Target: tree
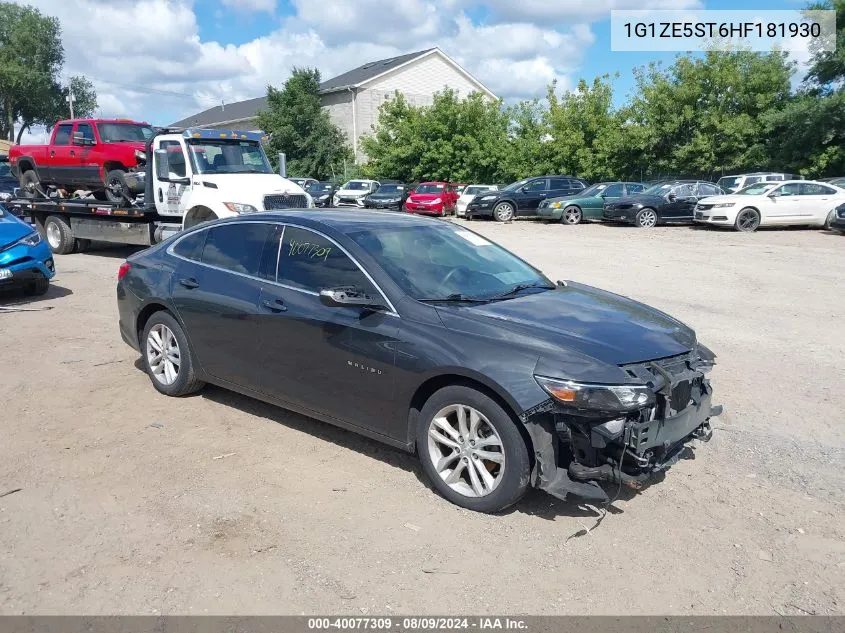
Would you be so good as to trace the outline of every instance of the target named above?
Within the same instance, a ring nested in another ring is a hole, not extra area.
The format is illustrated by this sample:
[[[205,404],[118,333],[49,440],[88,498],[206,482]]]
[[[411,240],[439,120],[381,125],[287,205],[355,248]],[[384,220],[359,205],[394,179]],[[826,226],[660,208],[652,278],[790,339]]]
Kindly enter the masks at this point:
[[[60,28],[58,19],[44,15],[35,8],[0,1],[0,107],[2,114],[0,121],[0,136],[9,140],[14,140],[14,126],[19,117],[30,121],[42,119],[52,105],[55,94],[60,88],[56,78],[62,67],[64,55],[60,37]]]
[[[816,51],[812,58],[812,63],[803,85],[793,100],[782,109],[768,113],[763,120],[767,136],[773,140],[771,149],[773,157],[783,168],[804,172],[807,176],[816,177],[839,175],[845,172],[845,0],[829,0],[825,3],[810,5],[808,9],[832,9],[836,11],[837,31],[835,52]]]
[[[279,151],[286,154],[288,170],[291,174],[329,180],[336,171],[342,170],[343,161],[352,161],[352,153],[343,132],[332,123],[327,112],[321,109],[319,89],[320,73],[318,69],[304,68],[295,68],[281,90],[268,86],[267,98],[268,109],[259,113],[258,120],[260,128],[270,135],[268,146],[272,160],[275,164]]]
[[[450,88],[434,95],[432,106],[417,108],[410,106],[401,94],[382,104],[374,133],[362,138],[362,146],[369,159],[366,168],[371,175],[408,181],[443,180],[457,182],[498,182],[504,175],[503,167],[508,149],[507,142],[508,118],[499,101],[493,101],[479,93],[473,93],[463,100]]]
[[[71,90],[73,94],[73,113],[76,118],[85,118],[94,116],[97,108],[97,98],[96,91],[93,85],[87,78],[80,76],[72,76],[68,87],[53,89],[49,95],[44,96],[40,103],[39,112],[25,111],[21,113],[21,123],[15,141],[20,144],[23,133],[33,125],[41,125],[49,128],[58,120],[70,117],[70,105],[67,98]]]

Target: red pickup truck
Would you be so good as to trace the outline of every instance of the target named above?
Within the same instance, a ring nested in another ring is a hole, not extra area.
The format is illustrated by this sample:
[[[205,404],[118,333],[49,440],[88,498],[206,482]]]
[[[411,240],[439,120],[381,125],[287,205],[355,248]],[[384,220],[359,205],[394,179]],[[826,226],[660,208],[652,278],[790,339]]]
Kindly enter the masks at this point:
[[[78,189],[90,190],[97,199],[120,203],[143,191],[143,177],[126,179],[126,173],[132,171],[140,177],[144,170],[137,168],[145,163],[145,143],[155,132],[148,123],[110,119],[76,119],[60,121],[54,126],[49,145],[14,145],[9,152],[9,161],[12,171],[19,178],[21,195],[32,199],[46,195],[46,186],[52,186],[70,193]]]

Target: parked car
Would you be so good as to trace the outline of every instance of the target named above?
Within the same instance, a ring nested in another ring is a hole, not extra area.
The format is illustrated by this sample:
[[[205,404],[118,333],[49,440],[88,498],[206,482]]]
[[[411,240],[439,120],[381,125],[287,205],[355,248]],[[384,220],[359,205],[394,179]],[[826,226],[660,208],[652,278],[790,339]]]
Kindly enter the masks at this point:
[[[304,177],[288,177],[287,179],[295,183],[305,190],[307,191],[309,187],[320,182],[317,179]]]
[[[55,269],[53,255],[47,243],[33,227],[10,213],[4,206],[0,203],[0,288],[21,287],[29,295],[41,295],[47,292],[50,280],[55,274]]]
[[[477,196],[467,207],[466,214],[468,219],[486,216],[492,216],[496,221],[505,222],[519,216],[536,216],[538,208],[542,200],[576,193],[585,189],[587,185],[583,180],[569,176],[541,176],[543,177],[528,178],[511,184],[497,192]]]
[[[716,184],[727,193],[732,193],[753,184],[760,182],[772,182],[801,179],[794,174],[773,172],[754,172],[756,173],[743,174],[731,176],[724,176],[720,178]]]
[[[713,197],[700,202],[695,209],[695,221],[699,223],[734,227],[737,231],[750,232],[762,226],[806,225],[829,228],[835,216],[835,208],[845,202],[845,189],[817,181],[788,181],[783,183],[757,183],[732,194]]]
[[[833,216],[828,224],[828,228],[839,232],[845,234],[845,202],[843,204],[837,207]]]
[[[657,182],[640,193],[633,196],[628,196],[604,204],[602,217],[604,221],[632,223],[642,228],[649,228],[661,223],[692,222],[695,207],[700,199],[710,196],[720,195],[724,193],[719,187],[712,183],[693,180],[670,180]]]
[[[418,455],[435,489],[451,502],[476,511],[496,512],[518,501],[532,484],[562,499],[571,494],[594,500],[609,500],[599,482],[636,488],[673,464],[692,439],[710,439],[710,417],[718,415],[707,374],[716,358],[688,326],[653,308],[624,297],[575,282],[553,283],[537,269],[480,235],[455,224],[412,215],[353,210],[332,211],[270,211],[202,224],[130,257],[118,268],[117,295],[120,334],[140,355],[155,390],[172,397],[198,392],[206,381],[335,424]]]
[[[19,184],[17,178],[13,175],[7,155],[0,155],[0,201],[13,197]]]
[[[559,221],[566,224],[574,225],[586,220],[602,219],[603,207],[606,202],[641,193],[648,186],[642,183],[630,182],[606,182],[595,184],[576,194],[555,198],[543,200],[537,211],[537,216],[542,219]]]
[[[467,206],[475,197],[477,195],[487,192],[499,190],[497,185],[486,185],[472,184],[466,186],[460,193],[456,205],[456,215],[461,217],[465,216]]]
[[[820,182],[824,182],[832,185],[845,188],[845,177],[834,177],[828,178],[820,179]]]
[[[71,192],[81,189],[90,190],[97,199],[121,203],[144,191],[144,170],[138,168],[146,163],[145,144],[155,133],[148,123],[127,120],[101,119],[61,120],[55,125],[48,145],[18,145],[10,147],[9,158],[13,172],[19,179],[21,195],[31,198],[41,197],[46,191],[45,187],[52,186]],[[133,172],[133,178],[127,179],[127,172]]]
[[[363,202],[365,208],[400,210],[408,195],[407,188],[404,184],[396,183],[382,183],[375,192],[364,197]]]
[[[407,198],[403,206],[405,212],[429,215],[445,216],[455,213],[455,207],[458,197],[453,185],[446,182],[424,182],[417,185]]]
[[[318,181],[310,184],[310,185],[306,190],[312,197],[316,207],[327,207],[332,205],[332,198],[334,195],[336,190],[333,183],[326,181],[322,182]]]
[[[363,201],[364,197],[376,191],[380,185],[378,181],[363,179],[355,179],[345,183],[333,194],[333,207],[363,207]]]

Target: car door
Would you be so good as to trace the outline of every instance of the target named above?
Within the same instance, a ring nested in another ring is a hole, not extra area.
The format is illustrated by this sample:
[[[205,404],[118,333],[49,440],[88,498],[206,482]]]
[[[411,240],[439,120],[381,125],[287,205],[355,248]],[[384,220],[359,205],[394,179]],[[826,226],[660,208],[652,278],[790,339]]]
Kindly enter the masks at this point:
[[[318,232],[296,225],[285,225],[274,239],[278,250],[277,283],[266,286],[261,292],[260,338],[261,342],[262,388],[268,395],[308,409],[400,440],[407,429],[391,415],[394,381],[394,354],[400,320],[391,308],[375,310],[351,306],[329,307],[320,302],[319,292],[323,289],[355,285],[373,296],[384,297],[360,267],[337,242]]]
[[[824,224],[830,211],[836,206],[835,202],[836,190],[823,184],[812,182],[804,182],[799,185],[800,209],[802,219],[796,219],[796,222],[805,221],[815,224],[822,225]]]
[[[802,215],[802,200],[800,194],[800,183],[786,183],[772,190],[761,202],[761,210],[762,222],[769,224],[776,224],[780,225],[793,223]]]
[[[168,165],[168,177],[172,180],[190,178],[187,184],[170,181],[156,181],[156,205],[160,211],[169,216],[180,215],[184,212],[182,203],[183,199],[187,202],[191,192],[190,175],[184,147],[180,141],[159,139],[155,143],[155,149],[162,149],[167,151]],[[207,160],[203,155],[202,160]]]
[[[75,183],[75,157],[70,154],[76,148],[71,143],[73,124],[68,123],[58,125],[52,142],[48,149],[48,181],[58,185],[71,185]],[[46,179],[42,176],[42,180]]]
[[[638,183],[625,183],[625,196],[631,196],[636,195],[642,192],[646,188],[644,184]]]
[[[685,210],[689,203],[689,199],[693,194],[692,184],[686,183],[674,185],[664,197],[665,202],[658,210],[661,220],[672,221],[679,221],[685,217]]]
[[[263,284],[272,273],[272,267],[262,263],[275,260],[276,252],[268,252],[265,259],[264,250],[275,224],[256,221],[221,224],[191,233],[174,244],[171,252],[179,261],[172,275],[171,294],[173,302],[184,326],[195,357],[204,371],[215,379],[253,390],[259,390],[262,371],[259,360],[260,351],[258,329],[259,301]]]
[[[93,127],[90,123],[80,122],[75,125],[72,136],[72,147],[70,151],[70,161],[73,165],[75,183],[90,185],[100,184],[103,180],[100,170],[100,163],[98,159],[98,150]]]
[[[594,210],[593,216],[601,218],[603,206],[605,202],[612,202],[624,196],[624,187],[623,183],[614,183],[609,185],[590,201],[589,208]]]
[[[535,215],[541,201],[548,197],[548,178],[536,178],[525,184],[517,195],[517,214],[523,216],[531,216]]]

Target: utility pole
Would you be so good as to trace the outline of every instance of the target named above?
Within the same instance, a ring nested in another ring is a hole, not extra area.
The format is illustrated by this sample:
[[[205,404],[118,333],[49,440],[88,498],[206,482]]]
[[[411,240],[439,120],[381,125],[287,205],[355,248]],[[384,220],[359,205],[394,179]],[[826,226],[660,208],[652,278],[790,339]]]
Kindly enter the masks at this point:
[[[72,84],[69,83],[68,90],[68,95],[65,100],[69,103],[70,111],[70,118],[73,119],[74,117],[74,108],[73,110],[74,97],[72,89]]]

